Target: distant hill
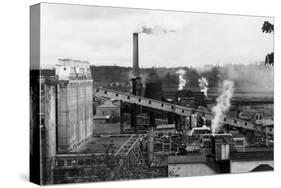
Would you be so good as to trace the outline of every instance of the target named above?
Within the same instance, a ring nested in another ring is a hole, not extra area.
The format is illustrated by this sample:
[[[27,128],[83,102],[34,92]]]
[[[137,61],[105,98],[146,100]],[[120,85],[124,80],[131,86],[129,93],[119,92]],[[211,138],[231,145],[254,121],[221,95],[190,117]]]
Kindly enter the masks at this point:
[[[106,83],[115,82],[127,82],[129,78],[129,72],[132,71],[132,68],[128,67],[112,66],[91,66],[90,68],[93,79],[96,82],[102,82]]]
[[[254,91],[260,91],[273,92],[274,74],[274,66],[265,66],[263,62],[259,64],[239,65],[235,65],[215,66],[209,65],[203,68],[197,69],[190,67],[179,67],[167,68],[163,67],[151,68],[140,68],[140,75],[142,79],[143,84],[145,84],[147,76],[154,70],[162,79],[164,85],[168,85],[175,88],[178,84],[178,76],[176,72],[180,69],[185,70],[184,78],[186,81],[186,86],[183,88],[198,88],[198,78],[204,77],[208,80],[209,84],[209,88],[217,88],[224,79],[232,80],[235,84],[235,88],[237,88],[241,91],[249,92]],[[130,81],[133,75],[133,71],[132,67],[112,66],[92,66],[90,67],[93,80],[99,85],[115,83],[127,83],[128,86]],[[50,76],[55,75],[54,69],[41,69],[41,75]]]

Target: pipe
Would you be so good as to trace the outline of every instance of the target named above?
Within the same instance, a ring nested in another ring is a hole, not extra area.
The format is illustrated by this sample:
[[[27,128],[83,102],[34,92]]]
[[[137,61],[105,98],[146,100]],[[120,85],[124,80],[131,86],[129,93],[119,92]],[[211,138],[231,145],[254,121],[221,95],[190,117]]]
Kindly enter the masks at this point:
[[[153,160],[154,146],[154,141],[153,143],[154,139],[154,135],[153,130],[149,130],[151,131],[148,131],[147,135],[148,143],[147,141],[148,146],[147,144],[148,156],[148,160],[150,166]]]

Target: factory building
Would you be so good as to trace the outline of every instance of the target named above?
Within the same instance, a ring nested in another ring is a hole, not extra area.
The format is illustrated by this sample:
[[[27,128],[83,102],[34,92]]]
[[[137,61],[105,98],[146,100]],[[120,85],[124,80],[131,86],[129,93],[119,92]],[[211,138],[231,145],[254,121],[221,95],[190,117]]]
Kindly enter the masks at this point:
[[[174,100],[175,96],[175,91],[179,90],[178,89],[178,77],[179,76],[175,75],[168,73],[168,75],[167,73],[163,79],[163,94],[165,99],[170,99]]]
[[[95,123],[101,123],[118,122],[120,119],[120,103],[119,101],[107,100],[102,104],[96,106],[96,110],[93,119]]]
[[[87,137],[91,135],[93,129],[92,122],[92,81],[80,81],[78,82],[70,82],[66,84],[58,84],[58,94],[57,92],[58,100],[57,112],[58,114],[58,151],[63,152],[67,151],[71,149],[81,142]]]
[[[57,119],[56,112],[56,85],[49,84],[47,80],[40,78],[40,116],[39,115],[40,122],[40,130],[41,140],[40,144],[41,152],[40,162],[41,178],[41,183],[46,184],[53,181],[53,173],[50,167],[54,166],[54,164],[57,146],[56,139],[57,141],[56,135],[57,137],[56,131],[57,127],[56,126]]]
[[[41,124],[50,124],[50,127],[53,127],[53,124],[56,125],[56,131],[54,135],[56,135],[56,148],[57,152],[65,152],[69,151],[81,143],[89,136],[92,135],[93,127],[92,84],[93,82],[91,76],[88,62],[68,59],[59,59],[59,64],[56,64],[55,72],[55,76],[47,76],[41,75],[40,85],[41,83],[40,92],[41,107],[40,111],[41,113],[40,120]]]
[[[55,73],[58,80],[86,80],[91,79],[91,75],[90,66],[89,62],[86,61],[74,60],[66,58],[64,59],[59,59],[59,64],[56,64],[55,69]]]
[[[52,167],[54,164],[54,160],[56,153],[56,121],[55,108],[56,110],[55,101],[55,86],[47,85],[45,79],[40,78],[40,70],[31,70],[30,75],[30,135],[30,172],[34,173],[31,173],[30,180],[41,184],[47,184],[53,181]]]
[[[217,172],[215,168],[206,162],[207,158],[204,156],[193,155],[195,156],[188,156],[190,157],[184,156],[169,156],[168,159],[168,171],[169,177],[180,177],[193,176],[197,176],[210,175],[217,174]]]
[[[146,82],[145,90],[144,95],[144,97],[161,101],[163,97],[162,81],[161,77],[157,74],[155,70],[152,70],[150,74],[148,76]]]
[[[92,134],[93,128],[93,120],[92,97],[92,88],[93,82],[91,77],[90,68],[90,64],[88,62],[76,60],[66,59],[59,59],[60,64],[56,65],[57,91],[57,108],[58,144],[58,152],[65,152],[70,150],[74,148],[82,142],[89,136]]]
[[[93,117],[92,94],[92,80],[89,67],[89,63],[76,60],[66,59],[59,59],[59,64],[56,65],[55,71],[55,75],[45,75],[41,72],[34,80],[38,80],[38,88],[33,86],[31,87],[30,98],[31,105],[33,108],[31,110],[31,116],[35,118],[31,122],[31,131],[32,137],[30,144],[35,145],[36,135],[40,137],[39,150],[40,156],[40,182],[43,184],[48,184],[53,182],[53,173],[52,168],[55,164],[55,158],[58,153],[65,153],[70,151],[76,147],[92,135],[93,129]],[[33,109],[36,103],[39,104],[37,109]],[[37,132],[37,128],[39,128],[39,136]],[[40,112],[38,117],[36,112]]]
[[[30,78],[30,114],[31,118],[30,127],[30,146],[31,150],[30,157],[30,170],[37,173],[30,179],[40,179],[40,184],[50,184],[54,182],[53,177],[53,168],[56,164],[56,156],[60,153],[65,153],[69,152],[91,136],[93,131],[93,120],[92,91],[93,83],[90,71],[90,65],[88,62],[68,59],[59,59],[59,63],[56,65],[55,69],[47,72],[45,71],[37,70],[31,71]]]
[[[109,115],[115,117],[119,117],[120,115],[120,105],[115,102],[111,100],[108,100],[104,102],[105,103],[96,107],[96,115],[99,116],[105,116]]]
[[[273,151],[268,148],[254,147],[249,147],[251,148],[247,148],[245,152],[239,152],[232,154],[230,162],[230,173],[244,173],[262,171],[270,171],[274,170],[274,168]]]
[[[123,160],[114,165],[103,163],[101,169],[108,172],[102,174],[102,179],[106,173],[111,175],[107,180],[145,178],[146,173],[151,177],[163,177],[209,175],[213,174],[247,172],[263,170],[273,170],[273,148],[268,144],[249,144],[247,138],[252,136],[247,134],[257,131],[265,137],[273,136],[272,124],[266,127],[256,126],[257,121],[248,121],[236,118],[225,116],[222,121],[225,131],[214,134],[210,128],[205,125],[213,119],[213,114],[206,109],[207,102],[204,93],[198,90],[174,90],[173,96],[169,88],[175,87],[170,83],[165,83],[155,71],[150,72],[143,85],[139,72],[138,45],[138,33],[133,33],[133,73],[131,94],[102,87],[94,87],[94,95],[97,101],[106,101],[103,105],[97,106],[94,119],[97,125],[101,125],[101,129],[106,130],[107,124],[101,117],[120,112],[120,132],[128,136],[127,140],[118,146],[116,151],[112,151],[113,156],[117,159],[122,156]],[[99,181],[100,161],[106,161],[88,151],[98,150],[99,146],[95,141],[75,151],[86,151],[90,153],[77,153],[57,155],[54,174],[58,181],[65,179],[69,183],[69,176],[73,182],[78,182],[82,179],[86,180]],[[75,91],[69,90],[63,90],[59,88],[58,93],[64,97],[61,103],[66,110],[65,114],[58,116],[58,129],[66,132],[66,138],[61,135],[66,147],[75,148],[81,141],[78,133],[83,133],[85,126],[79,126],[77,130],[72,118],[79,121],[80,112],[76,112],[77,118],[71,109],[78,105],[72,101],[71,96],[76,96]],[[67,80],[65,85],[70,88],[69,83],[74,83],[78,80],[84,83],[83,76],[76,77],[66,63],[63,59],[63,65],[58,68],[58,72],[62,71],[62,75],[56,75],[62,84]],[[123,124],[125,112],[130,113],[131,127],[125,130]],[[93,160],[93,169],[85,169],[84,173],[79,176],[74,172],[89,164],[89,160]],[[112,140],[117,141],[116,135],[101,135],[104,145]],[[165,92],[175,98],[171,100],[165,99]],[[120,106],[115,106],[113,100],[120,100]],[[67,120],[71,123],[64,124],[62,120]],[[64,114],[64,109],[58,111]],[[128,173],[131,169],[134,173]],[[58,147],[62,146],[59,141]],[[78,87],[83,87],[80,83]],[[141,133],[127,135],[131,133]],[[72,161],[76,161],[73,166]],[[74,137],[74,145],[72,142]]]

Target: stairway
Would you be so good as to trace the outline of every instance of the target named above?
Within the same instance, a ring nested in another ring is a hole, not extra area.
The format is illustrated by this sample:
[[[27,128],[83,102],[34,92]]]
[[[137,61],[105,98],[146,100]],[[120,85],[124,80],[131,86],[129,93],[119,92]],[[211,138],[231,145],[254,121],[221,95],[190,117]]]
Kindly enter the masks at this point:
[[[131,135],[127,141],[121,146],[115,154],[115,156],[127,156],[134,147],[138,141],[139,141],[142,136],[143,135],[132,134],[134,135]]]

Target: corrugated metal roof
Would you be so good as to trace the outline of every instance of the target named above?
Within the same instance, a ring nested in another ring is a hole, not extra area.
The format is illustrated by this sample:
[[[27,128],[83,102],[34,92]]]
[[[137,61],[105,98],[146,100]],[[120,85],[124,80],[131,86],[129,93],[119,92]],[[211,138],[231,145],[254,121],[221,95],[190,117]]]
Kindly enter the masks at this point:
[[[185,155],[181,156],[169,156],[168,159],[168,164],[176,164],[193,163],[205,163],[206,161],[206,157],[203,155]]]
[[[246,149],[246,151],[244,152],[235,152],[230,154],[230,159],[233,160],[238,161],[242,161],[247,160],[245,161],[258,160],[273,160],[273,151],[255,151],[250,151]]]

